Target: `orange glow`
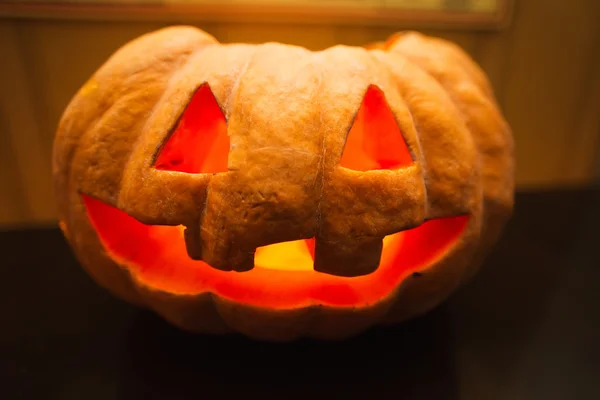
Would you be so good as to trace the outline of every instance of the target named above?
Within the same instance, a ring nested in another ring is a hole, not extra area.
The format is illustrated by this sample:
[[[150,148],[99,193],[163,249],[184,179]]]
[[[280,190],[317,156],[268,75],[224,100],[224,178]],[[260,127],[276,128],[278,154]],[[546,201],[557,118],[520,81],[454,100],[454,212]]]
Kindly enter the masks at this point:
[[[84,195],[83,200],[90,219],[107,251],[116,262],[126,267],[143,282],[167,291],[187,293],[211,292],[232,300],[258,306],[277,308],[293,308],[316,304],[336,306],[363,306],[374,303],[388,294],[408,275],[416,271],[423,271],[444,253],[460,236],[467,226],[468,215],[431,220],[416,228],[386,237],[379,268],[372,274],[352,278],[329,275],[306,268],[306,256],[296,267],[283,263],[305,252],[310,254],[310,248],[300,241],[263,247],[256,254],[256,268],[246,272],[227,272],[214,269],[202,261],[194,261],[188,257],[180,227],[145,225],[118,209],[93,198]],[[285,254],[290,246],[297,246],[295,255],[289,254],[278,265],[267,255]],[[259,265],[266,258],[267,265]],[[286,269],[274,269],[282,266]]]
[[[224,116],[208,84],[205,83],[198,88],[173,132],[160,151],[155,164],[155,169],[193,173],[209,173],[226,172],[228,168],[228,157],[230,142],[227,133],[227,124]]]
[[[310,240],[300,240],[277,243],[270,245],[257,248],[254,260],[257,267],[277,270],[298,271],[310,271],[313,269],[314,257],[314,239]],[[312,254],[310,247],[312,242],[313,249]]]
[[[359,307],[374,303],[388,295],[411,273],[425,270],[448,250],[460,237],[468,224],[468,215],[431,220],[416,228],[385,237],[379,268],[371,274],[357,277],[341,277],[314,271],[315,238],[274,244],[257,248],[254,269],[242,273],[217,270],[202,261],[192,260],[187,254],[181,226],[159,226],[145,225],[122,211],[84,194],[83,199],[89,218],[106,250],[117,263],[128,268],[137,278],[147,284],[167,291],[183,293],[211,292],[232,300],[257,306],[277,308],[293,308],[316,304]],[[229,146],[226,121],[208,85],[204,84],[195,93],[173,133],[163,146],[155,164],[156,169],[196,173],[216,173],[226,171]],[[341,162],[342,166],[362,171],[374,169],[394,169],[412,164],[413,160],[393,115],[380,89],[370,85],[348,136]]]
[[[413,164],[412,157],[393,114],[386,102],[384,94],[377,86],[371,85],[368,89],[352,126],[349,132],[340,162],[341,166],[352,170],[363,171],[383,169],[396,169]]]

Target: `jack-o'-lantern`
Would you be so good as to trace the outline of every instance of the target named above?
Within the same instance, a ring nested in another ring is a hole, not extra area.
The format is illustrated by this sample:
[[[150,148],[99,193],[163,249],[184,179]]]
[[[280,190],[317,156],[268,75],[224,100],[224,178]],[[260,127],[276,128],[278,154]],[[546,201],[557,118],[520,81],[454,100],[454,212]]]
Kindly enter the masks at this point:
[[[60,226],[82,264],[99,284],[126,300],[153,309],[173,324],[191,331],[213,333],[237,331],[259,339],[286,340],[302,336],[337,338],[353,335],[377,323],[396,322],[421,314],[440,303],[475,271],[511,212],[513,195],[513,156],[511,132],[497,107],[485,75],[466,54],[450,43],[411,32],[396,35],[387,42],[364,48],[338,46],[317,52],[282,44],[220,44],[211,36],[192,27],[172,27],[142,36],[117,51],[76,94],[63,115],[55,141],[53,170],[59,203]]]

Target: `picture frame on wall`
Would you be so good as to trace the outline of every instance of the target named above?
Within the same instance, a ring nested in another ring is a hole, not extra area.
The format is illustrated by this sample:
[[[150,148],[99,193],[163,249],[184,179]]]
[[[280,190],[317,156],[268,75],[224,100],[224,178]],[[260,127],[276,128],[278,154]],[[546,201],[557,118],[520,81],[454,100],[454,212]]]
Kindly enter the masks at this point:
[[[495,30],[505,27],[509,23],[512,12],[513,0],[56,0],[50,2],[46,0],[6,0],[0,4],[0,17],[109,20],[152,20],[170,22],[205,21],[241,21],[288,23],[372,25],[443,28]]]

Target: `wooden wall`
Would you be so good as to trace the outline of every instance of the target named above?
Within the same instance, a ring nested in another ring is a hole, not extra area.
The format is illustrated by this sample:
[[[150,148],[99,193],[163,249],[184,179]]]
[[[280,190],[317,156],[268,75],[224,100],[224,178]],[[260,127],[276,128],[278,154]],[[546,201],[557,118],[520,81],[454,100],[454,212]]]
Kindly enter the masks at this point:
[[[472,55],[488,73],[506,116],[513,128],[517,147],[517,183],[522,188],[551,187],[569,185],[585,185],[599,173],[596,160],[600,141],[600,3],[595,0],[516,0],[512,25],[498,32],[425,30],[425,32],[454,40]],[[50,168],[51,148],[54,132],[62,111],[74,93],[103,61],[125,41],[167,24],[156,22],[117,22],[16,19],[1,19],[0,27],[0,226],[53,222],[55,217]],[[241,23],[195,23],[223,42],[250,42],[281,41],[318,49],[338,43],[357,45],[380,40],[405,27],[312,26]]]

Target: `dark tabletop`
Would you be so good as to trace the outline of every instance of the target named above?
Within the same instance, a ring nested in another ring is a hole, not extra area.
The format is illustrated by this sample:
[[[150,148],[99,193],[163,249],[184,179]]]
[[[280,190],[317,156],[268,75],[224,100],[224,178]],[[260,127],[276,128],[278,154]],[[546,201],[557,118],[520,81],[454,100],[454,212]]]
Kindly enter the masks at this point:
[[[340,342],[299,341],[286,344],[255,342],[238,336],[216,337],[186,334],[168,325],[151,312],[137,309],[111,297],[92,282],[78,265],[57,228],[0,232],[2,287],[0,294],[0,399],[128,399],[214,399],[240,397],[267,399],[470,399],[479,400],[512,399],[600,399],[600,193],[600,189],[557,191],[517,194],[515,215],[479,275],[441,307],[421,318],[396,327],[375,329],[351,340]]]

